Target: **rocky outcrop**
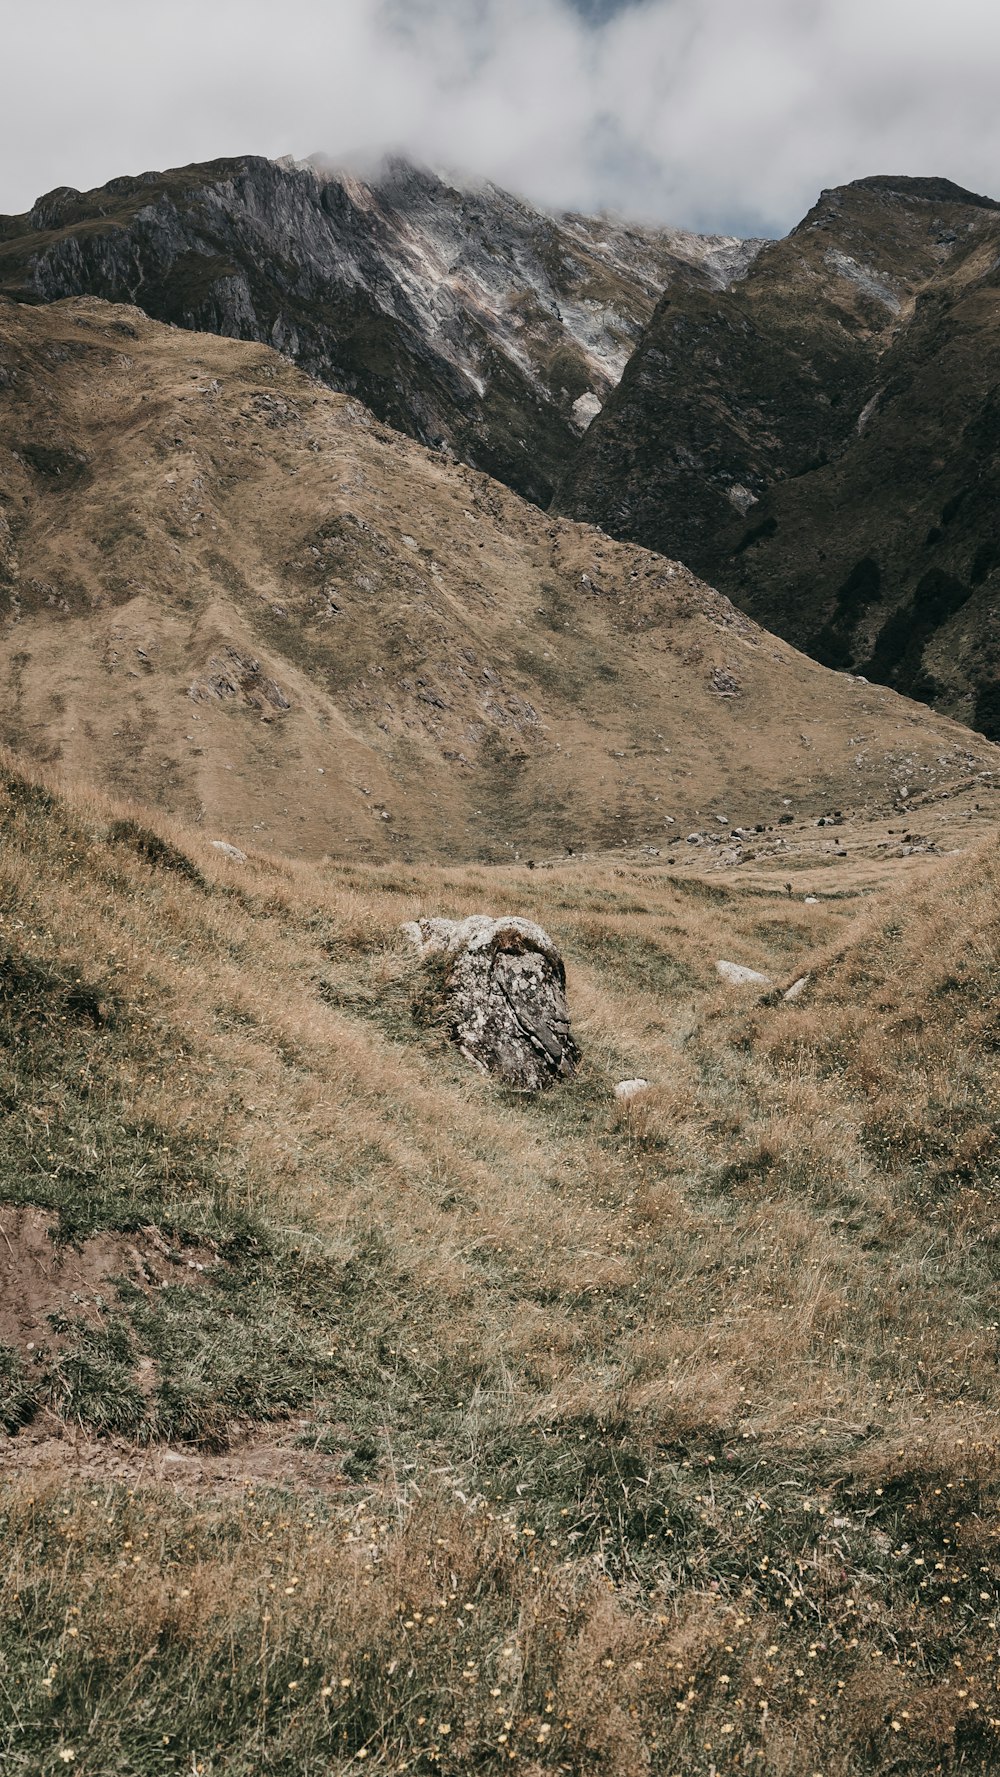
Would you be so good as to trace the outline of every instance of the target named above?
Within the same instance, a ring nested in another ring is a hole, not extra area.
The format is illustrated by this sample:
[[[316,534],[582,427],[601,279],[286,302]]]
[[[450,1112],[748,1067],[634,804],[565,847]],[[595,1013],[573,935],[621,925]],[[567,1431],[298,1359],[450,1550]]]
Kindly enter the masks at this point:
[[[322,166],[246,157],[114,181],[86,195],[65,187],[40,198],[28,216],[0,219],[0,291],[36,303],[78,294],[137,304],[157,320],[275,346],[328,386],[357,395],[384,421],[495,476],[538,504],[546,505],[582,434],[619,379],[664,287],[678,282],[716,290],[744,273],[758,243],[622,224],[609,218],[545,214],[491,184],[452,183],[401,160],[388,161],[370,180]]]
[[[461,921],[426,919],[403,926],[403,931],[425,959],[440,958],[442,966],[435,996],[453,1039],[465,1058],[480,1070],[515,1088],[537,1092],[573,1075],[580,1055],[572,1035],[563,962],[550,937],[540,926],[524,919],[472,916]]]
[[[823,192],[816,206],[786,239],[766,244],[743,280],[724,293],[681,284],[666,292],[619,385],[581,443],[557,497],[558,509],[683,560],[763,624],[830,666],[888,683],[1000,739],[1000,647],[993,613],[1000,590],[1000,335],[996,302],[1000,206],[941,179],[874,178]]]

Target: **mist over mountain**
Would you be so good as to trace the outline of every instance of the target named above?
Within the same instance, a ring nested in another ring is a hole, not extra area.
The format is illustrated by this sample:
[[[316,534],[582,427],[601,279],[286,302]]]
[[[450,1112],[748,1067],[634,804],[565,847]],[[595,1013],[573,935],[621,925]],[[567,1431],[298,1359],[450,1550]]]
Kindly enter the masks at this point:
[[[570,0],[571,7],[589,24],[600,25],[635,6],[644,4],[646,0]]]
[[[886,167],[944,174],[972,189],[989,190],[1000,155],[1000,132],[992,80],[1000,45],[998,15],[978,0],[914,8],[897,0],[804,7],[795,0],[653,0],[613,8],[549,0],[289,0],[277,13],[271,0],[176,1],[167,32],[157,12],[110,0],[85,9],[66,0],[13,9],[6,40],[7,94],[0,120],[0,210],[24,211],[40,192],[64,184],[90,189],[122,174],[252,153],[303,158],[319,151],[354,165],[391,153],[486,176],[546,207],[592,212],[605,208],[655,224],[747,235],[783,234],[805,212],[818,190]]]

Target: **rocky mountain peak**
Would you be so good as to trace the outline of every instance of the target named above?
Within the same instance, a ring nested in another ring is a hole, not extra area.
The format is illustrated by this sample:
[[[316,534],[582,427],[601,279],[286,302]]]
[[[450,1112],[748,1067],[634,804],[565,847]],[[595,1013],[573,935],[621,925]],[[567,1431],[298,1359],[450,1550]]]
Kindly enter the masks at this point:
[[[594,217],[548,214],[489,182],[463,180],[394,156],[365,171],[334,168],[318,156],[304,163],[248,157],[117,179],[88,194],[64,188],[41,197],[26,217],[0,219],[0,290],[28,302],[82,294],[137,303],[158,320],[273,345],[330,387],[359,395],[384,421],[497,477],[544,506],[585,429],[618,382],[664,288],[685,282],[718,289],[746,271],[758,244]]]
[[[1000,202],[988,196],[974,193],[946,178],[897,175],[873,175],[851,182],[845,187],[840,188],[840,192],[860,191],[881,192],[893,198],[899,198],[909,202],[959,204],[990,210],[1000,210]],[[836,194],[823,192],[823,198]]]
[[[997,388],[1000,364],[996,285],[1000,248],[1000,204],[941,179],[881,175],[825,190],[795,230],[757,253],[746,278],[722,300],[700,288],[667,292],[614,395],[583,442],[559,497],[560,509],[687,561],[764,623],[827,663],[878,678],[1000,735],[1000,649],[995,618],[1000,560]]]

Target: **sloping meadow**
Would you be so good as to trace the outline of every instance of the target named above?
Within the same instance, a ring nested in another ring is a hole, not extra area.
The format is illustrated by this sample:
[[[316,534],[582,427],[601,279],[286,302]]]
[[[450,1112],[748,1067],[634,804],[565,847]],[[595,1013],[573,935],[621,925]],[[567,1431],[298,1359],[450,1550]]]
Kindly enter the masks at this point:
[[[7,759],[0,796],[0,1111],[0,1411],[5,1425],[0,1562],[0,1747],[14,1770],[229,1773],[360,1769],[824,1772],[993,1770],[997,1760],[996,1333],[996,851],[938,865],[895,897],[803,899],[610,862],[537,870],[238,863],[190,831],[26,777]],[[534,1099],[500,1092],[455,1054],[398,928],[402,920],[482,911],[536,918],[562,947],[582,1065],[571,1084]],[[177,1451],[277,1450],[270,1483],[194,1495],[143,1481],[144,1466],[167,1439]],[[720,955],[769,971],[781,987],[811,968],[803,999],[722,985],[713,968]],[[332,1477],[322,1489],[291,1485],[301,1451],[323,1452]],[[614,1100],[615,1081],[641,1073],[653,1085],[625,1107]]]

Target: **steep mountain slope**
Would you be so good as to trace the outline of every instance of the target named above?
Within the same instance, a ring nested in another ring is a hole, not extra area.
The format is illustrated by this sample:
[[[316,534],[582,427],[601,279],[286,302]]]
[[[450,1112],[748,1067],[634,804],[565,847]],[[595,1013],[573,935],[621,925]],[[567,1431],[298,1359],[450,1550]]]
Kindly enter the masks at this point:
[[[765,246],[744,281],[720,293],[677,288],[666,294],[613,399],[585,438],[557,501],[558,507],[689,562],[760,620],[832,666],[854,668],[931,701],[993,734],[1000,733],[1000,638],[994,612],[1000,556],[1000,434],[997,417],[1000,369],[1000,206],[939,180],[874,178],[828,192],[788,239]]]
[[[0,291],[37,302],[81,293],[138,304],[156,319],[274,345],[327,385],[359,395],[379,418],[484,470],[544,506],[582,431],[615,384],[664,286],[676,281],[716,289],[745,267],[757,243],[626,226],[604,218],[546,215],[492,185],[458,187],[400,160],[390,161],[370,180],[324,168],[247,157],[112,181],[89,194],[63,188],[40,198],[28,216],[0,219]]]
[[[719,831],[846,809],[884,808],[996,764],[994,748],[894,695],[827,671],[764,632],[680,566],[540,512],[498,484],[378,425],[358,403],[318,387],[273,350],[157,325],[135,310],[82,299],[40,307],[0,305],[0,575],[5,611],[0,647],[0,732],[11,744],[239,839],[299,854],[501,858],[573,847],[673,841],[693,827]]]

